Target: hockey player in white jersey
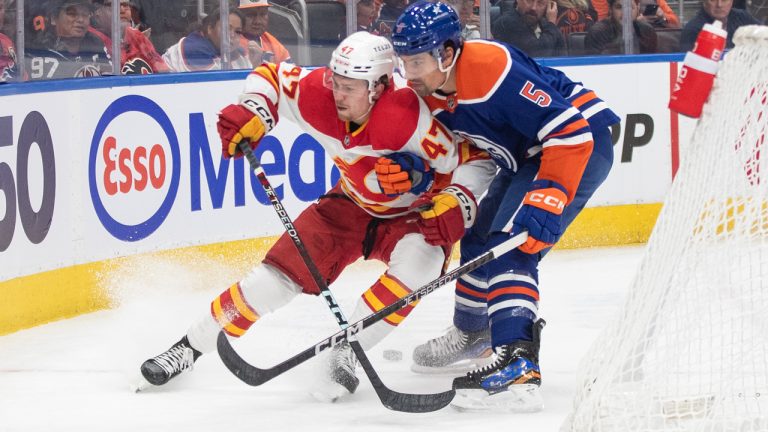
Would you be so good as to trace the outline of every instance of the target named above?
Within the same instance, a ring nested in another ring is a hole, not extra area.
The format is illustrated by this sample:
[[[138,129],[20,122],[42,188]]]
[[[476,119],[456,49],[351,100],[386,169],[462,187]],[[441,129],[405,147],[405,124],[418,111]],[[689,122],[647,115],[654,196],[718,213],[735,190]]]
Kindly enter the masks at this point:
[[[360,258],[381,260],[389,267],[361,297],[350,319],[350,323],[381,309],[440,275],[448,249],[475,220],[476,197],[483,193],[495,172],[495,165],[486,154],[453,135],[432,117],[425,103],[410,89],[395,90],[392,85],[393,48],[387,39],[360,31],[346,38],[333,53],[329,67],[308,70],[289,64],[262,64],[249,75],[238,103],[229,105],[220,112],[218,126],[224,158],[241,156],[238,144],[246,139],[255,150],[261,138],[282,119],[290,119],[321,143],[341,173],[340,182],[296,218],[294,224],[323,279],[332,283],[346,266]],[[206,313],[190,327],[186,335],[170,349],[144,362],[140,370],[149,383],[161,385],[190,368],[201,354],[215,350],[217,335],[222,330],[231,337],[241,337],[259,318],[283,306],[300,293],[316,295],[320,292],[289,235],[284,234],[250,273],[217,296]],[[356,359],[348,343],[334,347],[326,361],[330,384],[315,396],[331,400],[355,391],[359,381],[355,375]],[[395,313],[357,336],[364,350],[370,348],[396,327],[411,311],[412,305]],[[432,205],[428,211],[415,211],[425,199]]]

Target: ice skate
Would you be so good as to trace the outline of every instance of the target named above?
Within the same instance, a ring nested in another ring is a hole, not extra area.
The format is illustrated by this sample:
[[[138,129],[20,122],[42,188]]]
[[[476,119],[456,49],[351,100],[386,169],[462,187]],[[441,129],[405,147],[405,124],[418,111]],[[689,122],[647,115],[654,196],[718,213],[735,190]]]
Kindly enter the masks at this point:
[[[202,353],[191,347],[185,335],[183,338],[166,351],[159,355],[144,362],[141,367],[141,372],[144,378],[151,384],[158,386],[164,385],[173,378],[187,370],[192,369],[194,363]]]
[[[335,402],[344,397],[355,392],[359,384],[359,380],[356,376],[355,371],[358,361],[349,343],[346,341],[327,351],[327,354],[320,359],[323,364],[322,374],[319,380],[311,391],[311,395],[318,400],[324,402]]]
[[[537,349],[533,342],[520,341],[512,344],[498,347],[496,361],[490,365],[469,373],[465,376],[454,379],[453,387],[456,391],[456,395],[451,405],[455,408],[462,411],[496,411],[519,412],[537,412],[543,408],[543,402],[539,389],[541,382],[541,375],[538,364]]]
[[[430,340],[414,349],[412,371],[419,373],[447,373],[458,374],[481,368],[493,362],[494,357],[490,337],[490,329],[477,332],[464,332],[452,325],[444,335]]]

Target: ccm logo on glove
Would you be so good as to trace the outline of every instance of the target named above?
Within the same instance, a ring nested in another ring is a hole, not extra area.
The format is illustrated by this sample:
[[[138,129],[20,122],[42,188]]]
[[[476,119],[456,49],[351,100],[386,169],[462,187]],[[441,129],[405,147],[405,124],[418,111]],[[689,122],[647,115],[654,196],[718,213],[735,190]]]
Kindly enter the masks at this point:
[[[263,97],[261,102],[260,102],[251,98],[243,97],[240,103],[245,106],[255,114],[260,117],[262,121],[266,128],[267,132],[274,128],[276,124],[276,120],[269,110],[263,106]]]
[[[536,254],[556,243],[563,233],[562,220],[562,215],[568,200],[566,189],[555,181],[540,179],[533,182],[523,200],[520,208],[513,219],[513,235],[523,231],[528,231],[529,236],[525,243],[518,248],[523,252],[530,254]]]
[[[524,203],[532,205],[542,209],[547,210],[555,214],[561,214],[565,207],[566,196],[560,189],[553,188],[532,192],[526,195]]]

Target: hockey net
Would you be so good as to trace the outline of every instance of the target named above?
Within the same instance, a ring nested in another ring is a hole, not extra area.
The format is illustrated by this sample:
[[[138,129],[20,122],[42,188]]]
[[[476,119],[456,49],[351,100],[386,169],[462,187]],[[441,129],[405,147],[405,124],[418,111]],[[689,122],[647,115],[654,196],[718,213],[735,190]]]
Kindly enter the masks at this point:
[[[768,431],[768,148],[764,148],[768,124],[768,27],[749,26],[739,29],[735,37],[736,47],[727,55],[715,81],[715,86],[690,142],[681,148],[681,165],[655,227],[619,318],[600,335],[579,368],[581,373],[573,409],[560,431],[574,432],[599,431],[737,431],[741,432]]]

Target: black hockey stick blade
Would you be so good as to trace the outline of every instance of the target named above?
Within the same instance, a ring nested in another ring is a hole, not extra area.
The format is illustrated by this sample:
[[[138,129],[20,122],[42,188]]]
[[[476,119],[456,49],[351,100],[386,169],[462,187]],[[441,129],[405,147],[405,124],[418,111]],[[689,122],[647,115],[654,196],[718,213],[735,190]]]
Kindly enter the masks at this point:
[[[395,391],[387,387],[381,380],[368,359],[367,356],[359,342],[355,340],[350,340],[350,345],[358,358],[382,403],[389,409],[396,411],[415,413],[424,413],[438,410],[449,404],[455,396],[455,390],[451,389],[445,392],[430,394],[421,394],[403,393]]]
[[[436,411],[448,405],[456,394],[454,389],[434,394],[418,394],[402,393],[389,389],[381,380],[376,372],[371,366],[370,361],[361,361],[361,364],[366,371],[377,395],[386,408],[397,411],[415,413],[422,413]],[[217,342],[217,346],[220,358],[230,372],[242,381],[251,386],[258,386],[292,368],[315,356],[315,351],[314,347],[270,369],[262,369],[250,364],[237,353],[224,333],[220,331]],[[350,344],[356,356],[361,357],[367,360],[367,356],[358,342],[353,340]]]

